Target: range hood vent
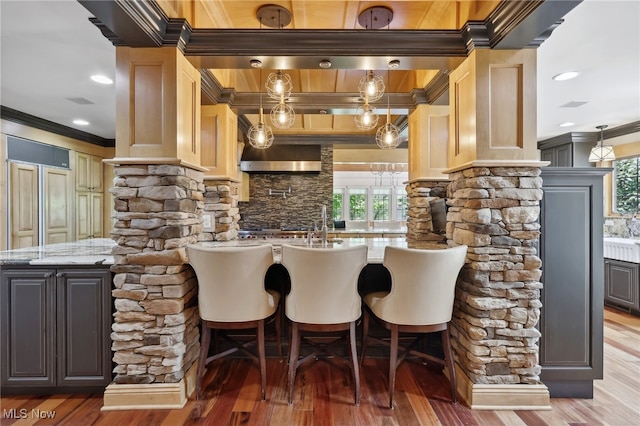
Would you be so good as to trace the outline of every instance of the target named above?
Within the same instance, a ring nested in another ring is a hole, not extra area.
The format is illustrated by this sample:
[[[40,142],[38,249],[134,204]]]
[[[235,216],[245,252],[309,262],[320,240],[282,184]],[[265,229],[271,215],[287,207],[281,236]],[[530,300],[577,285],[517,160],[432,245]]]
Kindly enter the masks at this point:
[[[319,172],[321,169],[321,145],[288,145],[274,145],[267,149],[257,149],[247,145],[244,149],[241,158],[240,167],[242,171],[250,173],[253,172]]]

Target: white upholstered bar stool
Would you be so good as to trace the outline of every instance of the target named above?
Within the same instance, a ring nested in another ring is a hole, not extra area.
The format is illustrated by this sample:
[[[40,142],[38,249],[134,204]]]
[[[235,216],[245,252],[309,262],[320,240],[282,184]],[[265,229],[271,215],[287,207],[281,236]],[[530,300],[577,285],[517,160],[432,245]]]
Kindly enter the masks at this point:
[[[448,325],[452,317],[456,283],[458,275],[465,261],[467,245],[444,249],[414,249],[386,246],[383,263],[391,274],[391,290],[387,292],[375,292],[364,296],[365,310],[363,317],[363,340],[361,354],[363,361],[368,340],[373,340],[390,345],[389,384],[389,407],[393,409],[395,378],[396,369],[408,353],[442,365],[449,370],[452,402],[456,403],[456,379],[454,362],[452,354]],[[440,332],[444,355],[444,360],[416,349],[427,333]],[[390,342],[369,336],[369,323],[371,315],[391,333]],[[417,336],[405,349],[398,360],[398,349],[399,333],[410,333]]]
[[[198,304],[201,321],[201,344],[197,375],[196,394],[199,400],[202,395],[201,383],[205,372],[206,365],[215,360],[240,350],[245,352],[255,359],[255,354],[246,348],[256,343],[256,339],[246,342],[236,342],[224,333],[220,333],[226,340],[232,343],[234,347],[209,356],[209,347],[211,339],[211,330],[236,330],[256,328],[258,356],[261,378],[261,400],[265,400],[266,390],[265,323],[267,319],[274,320],[278,352],[282,357],[280,341],[280,294],[272,290],[264,290],[266,270],[274,263],[272,245],[241,247],[209,248],[193,245],[187,247],[189,262],[195,271],[198,282]]]
[[[301,332],[325,332],[348,331],[349,336],[350,356],[348,361],[352,371],[355,389],[355,404],[359,405],[360,395],[360,379],[356,345],[356,322],[361,316],[361,299],[357,290],[359,276],[367,261],[367,245],[345,248],[313,248],[284,245],[282,249],[282,263],[290,274],[291,290],[285,299],[285,314],[292,324],[288,377],[289,403],[292,404],[295,378],[298,367],[306,361],[315,357],[319,352],[331,352],[328,345],[345,339],[341,337],[325,345],[316,345],[308,339],[301,337]],[[299,359],[301,340],[313,345],[319,350]]]

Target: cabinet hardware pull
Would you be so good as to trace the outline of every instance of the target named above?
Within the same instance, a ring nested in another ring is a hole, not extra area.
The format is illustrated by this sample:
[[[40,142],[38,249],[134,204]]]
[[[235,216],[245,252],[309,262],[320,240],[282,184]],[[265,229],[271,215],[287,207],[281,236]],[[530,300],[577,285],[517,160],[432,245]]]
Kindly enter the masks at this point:
[[[56,277],[63,277],[65,274],[61,272],[60,272],[56,274]]]
[[[44,278],[50,278],[54,275],[51,273],[45,273],[44,276]]]

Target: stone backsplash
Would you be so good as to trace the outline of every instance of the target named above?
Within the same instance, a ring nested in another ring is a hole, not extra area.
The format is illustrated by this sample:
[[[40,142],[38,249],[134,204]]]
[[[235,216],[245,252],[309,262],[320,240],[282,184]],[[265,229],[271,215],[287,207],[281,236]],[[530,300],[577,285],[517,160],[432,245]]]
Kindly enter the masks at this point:
[[[267,228],[274,229],[300,227],[311,227],[314,221],[320,226],[321,209],[323,204],[327,206],[327,214],[329,222],[332,216],[333,180],[333,147],[321,147],[321,158],[322,164],[320,172],[306,173],[283,172],[279,173],[255,173],[250,175],[249,188],[249,202],[239,202],[240,219],[239,223],[240,229],[260,229]],[[287,191],[285,195],[269,195],[269,189],[279,192],[283,190]],[[291,188],[291,193],[287,193],[289,188]]]
[[[603,233],[605,237],[634,238],[640,238],[640,218],[633,219],[631,215],[626,215],[621,217],[605,217]]]

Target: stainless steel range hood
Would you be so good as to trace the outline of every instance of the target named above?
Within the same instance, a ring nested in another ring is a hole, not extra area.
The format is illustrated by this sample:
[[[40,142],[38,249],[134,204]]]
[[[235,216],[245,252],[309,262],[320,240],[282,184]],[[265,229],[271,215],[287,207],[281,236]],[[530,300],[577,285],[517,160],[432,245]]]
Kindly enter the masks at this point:
[[[248,145],[244,149],[241,158],[240,167],[242,171],[251,173],[252,172],[319,172],[321,169],[321,145],[287,145],[274,145],[267,149],[256,149]]]

